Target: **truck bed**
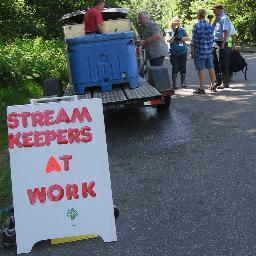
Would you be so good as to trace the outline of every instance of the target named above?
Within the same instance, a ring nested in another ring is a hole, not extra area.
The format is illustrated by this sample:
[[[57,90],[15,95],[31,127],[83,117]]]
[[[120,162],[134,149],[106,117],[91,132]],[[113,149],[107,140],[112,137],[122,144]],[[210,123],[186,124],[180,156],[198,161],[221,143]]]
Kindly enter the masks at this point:
[[[128,85],[122,85],[114,87],[112,91],[108,92],[103,92],[99,89],[95,89],[89,92],[87,92],[83,95],[79,95],[80,99],[101,98],[102,100],[104,109],[115,109],[128,107],[148,105],[147,102],[154,100],[162,100],[162,94],[160,93],[144,79],[141,77],[139,77],[139,87],[134,89],[130,89]],[[73,85],[69,84],[65,91],[64,96],[69,96],[74,94],[74,90]]]

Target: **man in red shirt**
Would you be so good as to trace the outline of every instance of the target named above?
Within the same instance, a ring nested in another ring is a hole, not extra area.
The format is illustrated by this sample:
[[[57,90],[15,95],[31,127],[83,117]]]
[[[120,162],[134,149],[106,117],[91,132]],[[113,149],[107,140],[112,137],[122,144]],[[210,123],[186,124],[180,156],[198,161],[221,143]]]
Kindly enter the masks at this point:
[[[87,11],[86,12],[84,16],[85,32],[85,34],[96,33],[102,33],[102,26],[103,20],[102,13],[101,13],[105,5],[105,1],[103,0],[96,0],[93,7]]]

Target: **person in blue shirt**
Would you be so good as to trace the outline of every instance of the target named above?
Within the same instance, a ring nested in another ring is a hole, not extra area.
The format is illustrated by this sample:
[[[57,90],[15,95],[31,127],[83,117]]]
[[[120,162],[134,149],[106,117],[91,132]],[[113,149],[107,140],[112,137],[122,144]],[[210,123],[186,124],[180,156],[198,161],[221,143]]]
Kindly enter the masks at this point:
[[[231,26],[231,23],[229,18],[224,12],[224,8],[222,4],[216,4],[213,9],[213,11],[216,17],[214,23],[213,22],[214,34],[214,46],[213,51],[214,63],[214,67],[216,75],[216,86],[221,89],[230,87],[229,86],[229,51],[228,44]]]
[[[171,29],[167,31],[167,35],[168,37],[166,41],[170,43],[170,47],[169,51],[170,55],[170,59],[172,66],[172,73],[173,89],[177,89],[177,82],[176,84],[177,75],[180,71],[181,77],[181,85],[184,89],[185,87],[186,68],[187,58],[187,47],[185,41],[189,40],[187,33],[184,29],[180,27],[180,22],[179,18],[175,17],[170,21]]]
[[[191,50],[191,56],[194,60],[195,68],[198,72],[199,84],[199,88],[192,93],[195,94],[205,94],[204,85],[204,68],[208,69],[209,75],[211,81],[210,90],[216,92],[215,83],[215,79],[216,79],[214,70],[212,50],[213,44],[213,27],[205,20],[206,12],[204,9],[199,9],[197,13],[198,22],[194,25],[192,33]]]

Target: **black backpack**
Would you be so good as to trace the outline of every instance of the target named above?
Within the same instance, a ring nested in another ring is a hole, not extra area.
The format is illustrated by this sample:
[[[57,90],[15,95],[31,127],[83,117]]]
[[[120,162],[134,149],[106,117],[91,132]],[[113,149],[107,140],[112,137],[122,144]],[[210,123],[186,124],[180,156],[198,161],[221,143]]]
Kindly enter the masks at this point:
[[[245,80],[247,80],[246,74],[247,70],[248,70],[246,61],[245,60],[242,56],[239,51],[235,49],[231,49],[230,52],[229,56],[230,66],[230,70],[235,73],[241,71],[245,74]]]

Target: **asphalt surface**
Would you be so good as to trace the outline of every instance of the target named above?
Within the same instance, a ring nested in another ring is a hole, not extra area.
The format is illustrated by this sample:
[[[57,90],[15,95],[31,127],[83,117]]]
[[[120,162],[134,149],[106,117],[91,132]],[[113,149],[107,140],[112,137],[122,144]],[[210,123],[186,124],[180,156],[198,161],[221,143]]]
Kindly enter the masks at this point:
[[[105,243],[100,239],[95,239],[60,245],[51,246],[48,241],[36,244],[31,255],[63,255],[116,256],[120,255],[153,256],[157,255],[186,256],[243,256],[256,255],[256,163],[255,159],[256,149],[256,117],[255,113],[256,101],[256,54],[245,54],[249,67],[248,78],[245,82],[242,72],[236,75],[230,89],[220,90],[215,94],[208,91],[206,95],[192,95],[192,89],[197,85],[197,77],[192,64],[189,59],[187,82],[190,88],[177,90],[169,111],[159,112],[155,109],[137,109],[126,111],[118,111],[106,115],[106,127],[114,203],[120,208],[121,214],[116,223],[117,228],[118,242]],[[15,255],[15,250],[5,250],[0,248],[0,256]]]

